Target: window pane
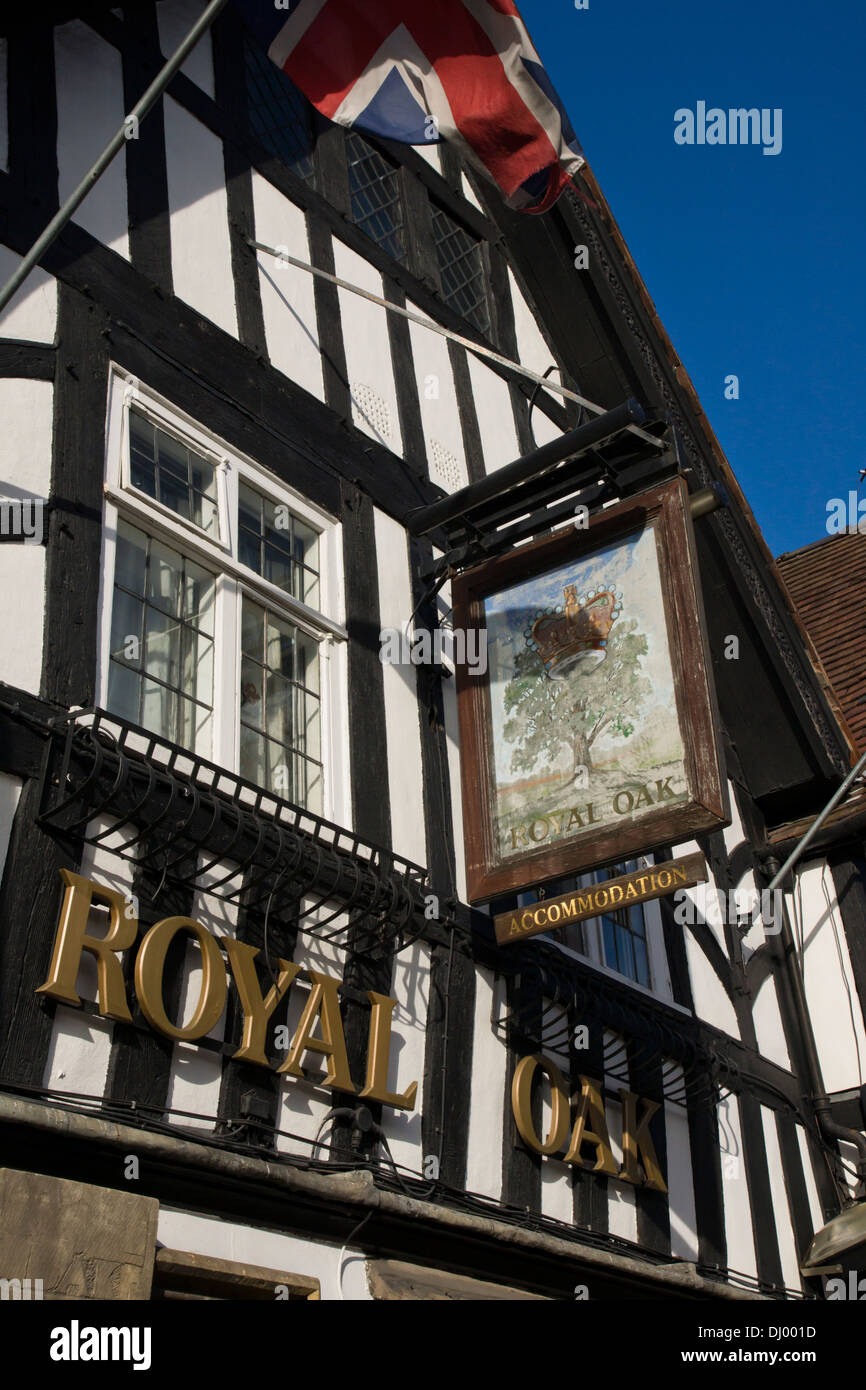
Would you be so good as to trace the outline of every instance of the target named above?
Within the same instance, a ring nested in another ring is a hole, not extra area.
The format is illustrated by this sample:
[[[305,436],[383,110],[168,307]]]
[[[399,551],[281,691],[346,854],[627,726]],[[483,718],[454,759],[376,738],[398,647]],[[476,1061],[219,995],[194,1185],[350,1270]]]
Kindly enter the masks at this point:
[[[294,675],[293,648],[296,630],[293,625],[267,614],[266,663],[270,669],[290,678]]]
[[[115,567],[115,582],[139,595],[144,594],[146,553],[146,536],[139,530],[120,519],[117,529],[117,541]]]
[[[111,629],[111,660],[108,695],[109,710],[204,756],[210,756],[214,671],[213,625],[214,577],[169,547],[120,521],[119,525]]]
[[[177,697],[175,692],[146,679],[143,683],[141,722],[144,728],[172,742],[176,741],[177,717]]]
[[[398,169],[355,131],[350,131],[346,136],[352,217],[362,230],[396,260],[404,259],[403,212],[399,192]]]
[[[258,605],[245,598],[243,604],[242,627],[242,652],[260,661],[264,658],[264,610]]]
[[[239,561],[280,589],[310,604],[317,604],[319,600],[318,575],[318,533],[297,518],[286,504],[276,503],[261,495],[244,483],[239,483]]]
[[[213,634],[213,610],[215,591],[215,582],[212,576],[191,561],[187,561],[185,566],[184,581],[183,616],[190,621],[194,621],[201,630],[209,635]]]
[[[157,438],[159,463],[161,472],[182,484],[185,490],[189,480],[189,452],[186,446],[164,432],[157,429],[156,434]]]
[[[299,684],[314,692],[318,693],[319,687],[318,662],[318,641],[296,629],[295,654],[295,678]]]
[[[259,786],[266,786],[265,773],[264,740],[261,735],[249,729],[242,725],[240,733],[240,760],[239,771],[241,777]]]
[[[110,645],[111,656],[114,660],[139,670],[142,664],[142,626],[143,606],[140,600],[136,599],[122,590],[116,590],[113,610]]]
[[[147,611],[144,656],[144,665],[147,673],[175,689],[179,688],[180,656],[180,627],[171,617],[153,609]]]
[[[159,541],[151,540],[147,597],[149,603],[174,616],[179,616],[183,561],[179,554]]]
[[[266,543],[264,547],[264,577],[271,583],[287,592],[294,592],[292,581],[292,573],[293,569],[290,555],[286,552],[278,549],[274,546]]]
[[[240,774],[282,797],[313,809],[321,807],[320,711],[317,643],[289,622],[245,598],[241,626],[242,658],[241,670],[240,745]],[[309,684],[309,692],[297,682],[300,673]],[[264,654],[265,664],[253,659],[253,653]]]
[[[270,738],[278,740],[281,745],[290,746],[293,740],[293,685],[279,674],[269,673],[267,680],[267,733]]]
[[[297,690],[295,721],[298,737],[298,747],[309,757],[320,760],[319,700],[306,695],[303,691]]]
[[[108,706],[109,710],[120,718],[136,725],[139,724],[140,677],[132,670],[124,667],[112,660],[109,667]]]
[[[261,508],[262,498],[244,483],[240,481],[238,490],[239,502],[239,511],[240,525],[248,527],[257,534],[261,528]]]
[[[485,282],[485,272],[481,242],[441,209],[433,205],[434,240],[444,300],[485,335],[489,332],[489,314]]]
[[[265,704],[263,697],[263,671],[261,666],[249,660],[243,660],[241,667],[241,721],[261,729],[263,727]]]
[[[133,409],[130,413],[130,475],[132,484],[168,507],[183,519],[192,521],[210,534],[218,536],[219,528],[215,468],[211,463],[191,450],[182,442],[154,425]]]
[[[244,38],[244,49],[247,99],[250,132],[261,145],[290,168],[308,184],[315,186],[312,109],[307,99],[267,55],[257,42]]]

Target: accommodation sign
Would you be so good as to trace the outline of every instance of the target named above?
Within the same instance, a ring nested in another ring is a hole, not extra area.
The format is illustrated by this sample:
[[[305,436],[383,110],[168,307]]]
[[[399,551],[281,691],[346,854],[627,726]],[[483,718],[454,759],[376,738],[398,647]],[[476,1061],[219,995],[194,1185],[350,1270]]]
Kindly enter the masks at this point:
[[[495,916],[494,925],[497,944],[505,945],[573,923],[624,907],[653,899],[707,880],[706,862],[703,855],[696,854],[674,860],[549,899],[520,910],[514,910]]]

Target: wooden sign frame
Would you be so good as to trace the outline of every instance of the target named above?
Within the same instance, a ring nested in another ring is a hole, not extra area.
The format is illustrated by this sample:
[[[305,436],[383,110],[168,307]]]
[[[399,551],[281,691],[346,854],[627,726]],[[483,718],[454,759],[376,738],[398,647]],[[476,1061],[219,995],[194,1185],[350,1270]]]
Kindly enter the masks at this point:
[[[635,857],[664,845],[682,842],[730,821],[717,732],[719,725],[707,648],[705,625],[696,582],[696,560],[686,484],[680,477],[594,515],[585,529],[568,528],[478,566],[453,582],[453,624],[456,631],[486,628],[484,599],[588,557],[602,547],[639,538],[649,526],[655,531],[658,571],[686,783],[685,799],[663,801],[636,817],[620,816],[616,822],[589,827],[562,841],[502,854],[497,834],[490,674],[474,674],[461,664],[456,668],[468,901],[475,904],[570,874]],[[539,680],[548,679],[539,665]]]

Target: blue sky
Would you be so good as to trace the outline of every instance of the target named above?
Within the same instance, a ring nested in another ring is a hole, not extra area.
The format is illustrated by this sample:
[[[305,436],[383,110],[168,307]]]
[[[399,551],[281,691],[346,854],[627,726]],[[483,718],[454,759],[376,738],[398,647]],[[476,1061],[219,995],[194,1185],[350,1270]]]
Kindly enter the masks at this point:
[[[856,488],[866,457],[862,426],[866,393],[866,193],[863,55],[866,50],[866,7],[851,0],[810,5],[801,0],[735,0],[706,6],[693,0],[589,0],[589,9],[577,11],[572,0],[518,0],[521,12],[673,342],[774,554],[799,547],[826,535],[827,500]],[[680,146],[674,142],[674,112],[702,101],[709,106],[783,109],[781,153],[765,156],[760,146]],[[725,400],[724,379],[738,375],[740,399]]]

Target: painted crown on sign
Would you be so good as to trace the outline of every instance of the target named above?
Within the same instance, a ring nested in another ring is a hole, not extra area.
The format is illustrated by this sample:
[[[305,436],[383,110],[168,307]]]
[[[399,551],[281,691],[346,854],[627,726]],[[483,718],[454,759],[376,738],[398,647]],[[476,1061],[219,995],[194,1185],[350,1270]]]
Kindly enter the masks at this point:
[[[576,584],[564,586],[564,604],[538,611],[532,625],[525,633],[527,646],[539,655],[549,678],[561,679],[575,669],[590,670],[605,659],[608,635],[614,622],[622,610],[622,595],[619,591],[592,588],[578,598]]]

